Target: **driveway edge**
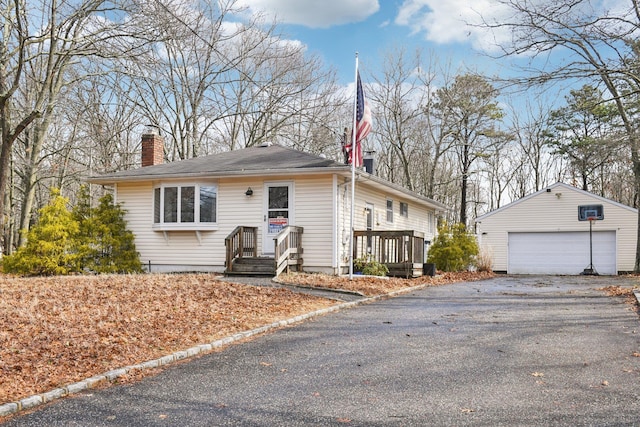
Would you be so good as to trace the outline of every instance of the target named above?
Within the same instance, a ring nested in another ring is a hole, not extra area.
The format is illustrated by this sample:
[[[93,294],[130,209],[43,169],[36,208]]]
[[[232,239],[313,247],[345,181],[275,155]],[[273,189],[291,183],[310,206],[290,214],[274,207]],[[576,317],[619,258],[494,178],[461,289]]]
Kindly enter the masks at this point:
[[[0,405],[0,417],[11,415],[61,398],[88,390],[106,382],[111,382],[131,372],[162,367],[199,355],[204,355],[235,342],[276,329],[302,322],[309,319],[344,309],[414,291],[430,285],[424,284],[391,292],[387,294],[373,296],[339,304],[326,308],[295,316],[291,318],[275,322],[250,330],[237,333],[228,337],[222,338],[209,343],[197,345],[185,350],[181,350],[165,356],[144,362],[115,369],[47,392],[26,397],[17,401]]]

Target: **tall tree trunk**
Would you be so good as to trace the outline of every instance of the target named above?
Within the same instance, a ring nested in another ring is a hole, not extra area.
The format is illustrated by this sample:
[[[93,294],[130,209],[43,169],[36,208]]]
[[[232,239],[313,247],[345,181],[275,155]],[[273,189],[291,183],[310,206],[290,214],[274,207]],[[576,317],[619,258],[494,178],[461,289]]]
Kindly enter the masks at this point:
[[[30,228],[31,211],[32,213],[35,196],[36,182],[37,179],[36,174],[32,167],[23,178],[24,197],[23,199],[20,217],[20,231],[18,236],[17,247],[19,247],[26,243],[26,232]]]
[[[634,179],[636,198],[640,198],[640,158],[637,153],[635,149],[636,137],[631,137],[634,139],[632,159],[633,163]],[[635,205],[638,211],[637,230],[637,239],[634,269],[635,274],[640,272],[640,206]]]
[[[466,229],[467,215],[467,195],[468,175],[466,171],[464,171],[462,176],[461,191],[460,215],[460,220],[459,222],[463,224]]]
[[[469,153],[469,144],[465,141],[463,149],[462,168],[461,196],[460,205],[460,221],[466,228],[467,224],[467,196],[468,176],[470,168]]]

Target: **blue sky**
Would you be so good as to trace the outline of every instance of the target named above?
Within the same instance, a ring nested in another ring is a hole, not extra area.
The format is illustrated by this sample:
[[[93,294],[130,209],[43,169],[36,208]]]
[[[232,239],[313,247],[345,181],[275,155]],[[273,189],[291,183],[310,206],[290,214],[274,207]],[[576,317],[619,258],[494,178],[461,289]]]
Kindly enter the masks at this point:
[[[310,52],[320,55],[326,63],[335,67],[339,74],[340,83],[347,84],[353,81],[355,60],[355,52],[359,54],[360,68],[362,75],[375,72],[382,65],[384,52],[402,46],[410,52],[416,47],[421,47],[425,54],[434,53],[442,64],[450,62],[454,70],[465,67],[489,75],[499,73],[500,65],[483,54],[495,48],[495,41],[504,40],[504,36],[489,33],[465,23],[480,23],[480,16],[498,19],[502,10],[494,0],[265,0],[239,0],[241,5],[247,5],[253,13],[260,11],[276,17],[282,24],[282,30],[292,39],[301,42]]]

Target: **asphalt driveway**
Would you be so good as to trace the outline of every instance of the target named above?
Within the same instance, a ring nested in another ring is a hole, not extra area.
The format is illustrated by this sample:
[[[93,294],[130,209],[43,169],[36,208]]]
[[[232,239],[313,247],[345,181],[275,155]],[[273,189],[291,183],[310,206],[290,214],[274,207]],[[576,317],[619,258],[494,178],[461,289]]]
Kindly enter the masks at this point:
[[[10,420],[5,426],[423,426],[510,426],[547,425],[640,426],[640,318],[622,299],[608,297],[596,288],[635,279],[612,277],[505,277],[484,281],[435,287],[329,314],[167,369],[163,373],[135,384],[92,391],[54,403]]]

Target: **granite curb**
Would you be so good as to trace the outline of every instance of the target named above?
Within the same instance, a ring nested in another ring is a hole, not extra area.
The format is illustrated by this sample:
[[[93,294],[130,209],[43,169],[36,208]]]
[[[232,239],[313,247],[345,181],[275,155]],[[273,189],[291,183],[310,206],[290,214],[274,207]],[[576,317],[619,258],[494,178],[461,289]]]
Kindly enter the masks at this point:
[[[291,318],[275,322],[250,330],[237,333],[228,337],[222,338],[209,343],[197,345],[159,358],[136,364],[111,370],[107,372],[93,376],[84,380],[51,390],[47,392],[26,397],[14,402],[5,403],[0,405],[0,417],[14,414],[71,395],[85,391],[104,383],[114,381],[130,372],[161,367],[199,355],[203,355],[235,342],[273,330],[294,324],[316,317],[340,310],[414,291],[429,286],[425,284],[391,292],[386,294],[370,297],[364,297],[358,300],[341,303],[330,307],[299,315]]]

